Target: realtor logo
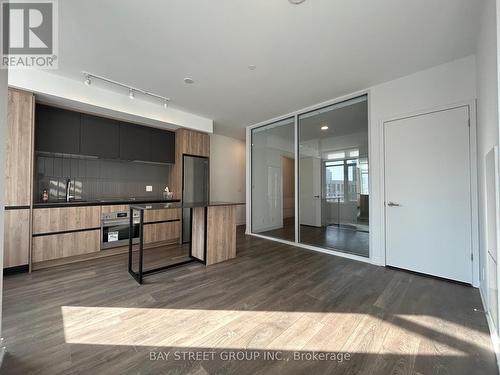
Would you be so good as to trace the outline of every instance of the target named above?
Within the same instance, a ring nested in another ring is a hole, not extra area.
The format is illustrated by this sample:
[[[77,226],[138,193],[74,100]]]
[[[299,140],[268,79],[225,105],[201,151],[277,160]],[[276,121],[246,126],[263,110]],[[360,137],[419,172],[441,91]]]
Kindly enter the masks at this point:
[[[58,40],[57,13],[57,4],[56,0],[34,0],[28,1],[12,0],[9,2],[2,2],[1,10],[2,30],[3,34],[2,43],[2,67],[11,69],[14,68],[32,68],[53,69],[57,68],[57,44]]]

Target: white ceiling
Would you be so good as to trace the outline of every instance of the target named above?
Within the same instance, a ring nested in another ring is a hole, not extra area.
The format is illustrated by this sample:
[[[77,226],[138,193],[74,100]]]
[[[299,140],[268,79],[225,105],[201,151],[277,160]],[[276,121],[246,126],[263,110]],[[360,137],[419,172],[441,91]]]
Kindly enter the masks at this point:
[[[302,5],[292,5],[286,0],[148,0],[134,1],[112,0],[59,0],[60,43],[59,74],[77,78],[84,70],[172,98],[172,106],[215,120],[216,131],[241,137],[243,127],[317,103],[474,53],[481,1],[461,0],[306,0]],[[196,83],[188,86],[182,80],[189,75]],[[248,70],[250,64],[257,65],[257,70]]]

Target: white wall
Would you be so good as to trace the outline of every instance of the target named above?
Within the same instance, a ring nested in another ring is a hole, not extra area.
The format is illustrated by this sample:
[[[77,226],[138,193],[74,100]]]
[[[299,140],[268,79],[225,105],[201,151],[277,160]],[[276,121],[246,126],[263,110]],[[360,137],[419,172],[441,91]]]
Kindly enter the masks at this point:
[[[246,202],[245,187],[245,173],[246,163],[245,142],[237,139],[215,134],[210,134],[210,199],[216,201]],[[237,225],[245,224],[245,206],[237,206]]]
[[[498,92],[499,88],[498,71],[498,6],[494,0],[484,0],[483,5],[483,10],[480,23],[481,27],[478,37],[476,57],[477,71],[477,131],[478,153],[478,196],[480,267],[481,272],[480,279],[480,287],[483,298],[488,299],[488,289],[492,286],[495,290],[497,286],[489,285],[487,273],[487,263],[488,255],[487,248],[486,217],[485,156],[492,147],[499,142],[499,99]]]
[[[370,182],[371,186],[370,209],[370,225],[371,239],[370,246],[373,263],[385,265],[383,177],[383,158],[382,127],[385,120],[435,108],[468,101],[473,101],[476,97],[475,64],[475,56],[470,56],[444,64],[395,80],[375,86],[370,89],[369,106],[370,128]]]

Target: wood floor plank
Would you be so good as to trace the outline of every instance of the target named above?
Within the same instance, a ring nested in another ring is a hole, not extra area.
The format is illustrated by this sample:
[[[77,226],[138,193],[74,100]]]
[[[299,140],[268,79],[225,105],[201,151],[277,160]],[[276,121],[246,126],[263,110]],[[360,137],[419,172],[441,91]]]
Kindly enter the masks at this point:
[[[119,255],[22,274],[9,276],[4,278],[3,332],[8,350],[1,370],[2,374],[171,374],[382,374],[497,374],[496,362],[486,323],[477,289],[441,280],[327,255],[247,236],[239,228],[237,236],[237,258],[209,267],[198,264],[191,264],[147,277],[144,285],[139,286],[127,273],[127,254]],[[155,266],[186,256],[187,246],[175,245],[146,252],[148,263]],[[151,352],[169,355],[169,360],[150,360]],[[331,355],[327,361],[314,358],[318,353]],[[199,357],[209,352],[215,356],[209,360]],[[188,357],[172,358],[179,353],[188,353]],[[230,358],[239,354],[253,358]],[[280,358],[265,357],[271,354]]]

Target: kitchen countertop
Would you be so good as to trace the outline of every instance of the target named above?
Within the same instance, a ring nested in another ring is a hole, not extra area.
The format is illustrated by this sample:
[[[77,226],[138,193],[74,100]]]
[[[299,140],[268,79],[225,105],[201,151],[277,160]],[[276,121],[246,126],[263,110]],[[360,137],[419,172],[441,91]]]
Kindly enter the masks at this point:
[[[74,200],[69,202],[63,201],[54,201],[33,203],[33,209],[42,208],[69,207],[99,206],[112,205],[128,205],[147,204],[157,204],[176,203],[181,201],[177,199],[166,200],[168,199],[145,199],[141,198],[137,199],[107,199],[87,201],[83,200]]]
[[[130,209],[131,208],[138,210],[156,210],[176,208],[193,208],[206,207],[225,206],[242,205],[246,204],[243,202],[234,202],[212,201],[207,202],[181,203],[180,202],[162,203],[155,203],[151,202],[145,203],[140,203],[136,202],[130,205]]]

